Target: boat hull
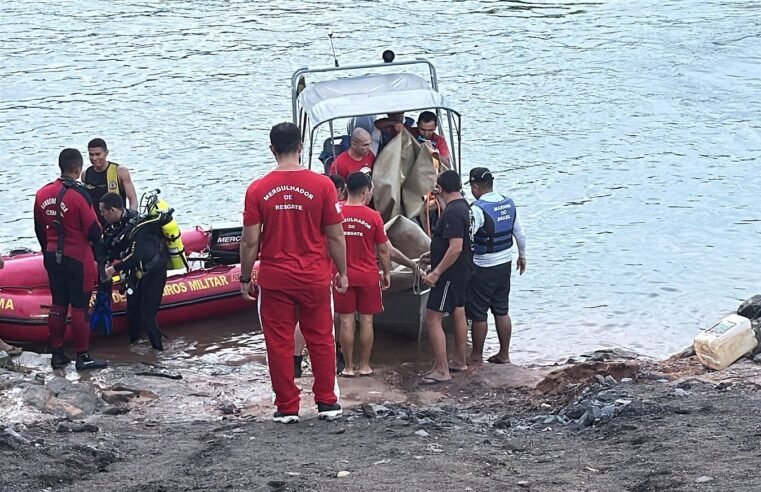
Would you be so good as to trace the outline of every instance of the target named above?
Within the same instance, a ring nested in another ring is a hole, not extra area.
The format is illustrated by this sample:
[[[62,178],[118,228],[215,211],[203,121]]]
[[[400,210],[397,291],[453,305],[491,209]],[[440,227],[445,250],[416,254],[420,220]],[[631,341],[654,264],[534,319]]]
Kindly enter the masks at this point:
[[[52,301],[41,253],[24,253],[6,259],[4,268],[0,272],[0,339],[19,342],[46,343],[48,336],[48,312]],[[256,309],[253,304],[242,299],[239,293],[240,265],[227,266],[223,265],[174,274],[168,277],[158,315],[158,323],[163,326],[180,324],[199,319],[221,317],[247,309]],[[126,295],[120,292],[120,284],[115,284],[112,293],[112,304],[113,320],[111,333],[116,335],[127,332]],[[200,253],[208,247],[209,233],[197,227],[181,232],[187,253]],[[91,306],[95,299],[95,292],[92,293]],[[67,339],[72,335],[67,328]]]
[[[242,299],[239,292],[240,266],[221,266],[193,271],[189,273],[170,276],[167,280],[157,319],[160,326],[175,325],[199,319],[221,317],[248,309],[256,309],[253,304]],[[48,337],[47,319],[51,298],[49,289],[45,286],[32,288],[8,287],[0,288],[0,339],[18,342],[45,343]],[[126,315],[127,303],[126,295],[120,292],[118,283],[112,293],[113,321],[111,335],[118,335],[127,332],[127,319]],[[67,326],[67,341],[71,335]],[[94,292],[90,303],[96,299]]]

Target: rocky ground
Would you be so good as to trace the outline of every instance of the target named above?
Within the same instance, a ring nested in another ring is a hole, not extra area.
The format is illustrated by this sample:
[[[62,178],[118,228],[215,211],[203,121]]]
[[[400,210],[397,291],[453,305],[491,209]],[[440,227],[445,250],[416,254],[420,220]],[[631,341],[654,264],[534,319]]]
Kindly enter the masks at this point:
[[[0,370],[0,490],[242,491],[331,490],[633,490],[760,490],[761,426],[761,366],[746,359],[721,372],[706,372],[693,357],[656,362],[618,352],[599,352],[561,366],[534,368],[486,365],[468,374],[459,374],[451,384],[434,388],[416,386],[418,367],[387,368],[376,377],[341,380],[346,416],[332,422],[318,421],[313,412],[298,424],[283,426],[268,421],[268,401],[247,405],[231,400],[224,386],[154,367],[124,366],[102,379],[74,382],[47,374]]]

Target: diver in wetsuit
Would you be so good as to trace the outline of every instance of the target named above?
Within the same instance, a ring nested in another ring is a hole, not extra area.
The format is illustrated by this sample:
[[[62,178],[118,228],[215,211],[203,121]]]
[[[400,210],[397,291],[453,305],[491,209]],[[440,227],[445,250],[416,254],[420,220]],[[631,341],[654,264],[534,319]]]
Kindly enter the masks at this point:
[[[148,217],[140,216],[136,211],[126,210],[123,199],[117,193],[107,193],[101,199],[99,205],[101,215],[111,224],[106,231],[104,241],[110,259],[120,261],[107,268],[106,272],[110,277],[117,273],[126,279],[128,331],[131,344],[139,340],[143,325],[154,349],[163,351],[162,338],[156,319],[167,278],[167,264],[169,257],[165,239],[161,230],[167,219],[166,214]]]
[[[79,371],[104,368],[108,363],[93,358],[89,353],[90,332],[87,325],[86,315],[93,287],[96,280],[95,261],[91,245],[100,242],[101,229],[87,193],[81,185],[76,181],[81,172],[83,161],[81,154],[77,149],[63,149],[59,156],[60,178],[42,187],[36,194],[34,208],[34,225],[37,238],[43,252],[44,266],[47,271],[52,300],[48,318],[49,336],[48,343],[52,354],[51,363],[53,369],[64,369],[71,361],[64,351],[64,340],[70,305],[70,328],[73,335],[73,348],[77,354],[75,367]]]

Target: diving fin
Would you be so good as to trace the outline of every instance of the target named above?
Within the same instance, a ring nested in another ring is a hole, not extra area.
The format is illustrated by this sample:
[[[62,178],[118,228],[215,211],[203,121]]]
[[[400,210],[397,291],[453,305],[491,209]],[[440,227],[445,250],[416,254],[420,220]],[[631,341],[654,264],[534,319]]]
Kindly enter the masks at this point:
[[[110,282],[106,284],[100,284],[96,296],[95,301],[90,318],[90,328],[92,332],[102,332],[110,336],[112,325],[112,301],[111,297],[112,291],[112,286]]]

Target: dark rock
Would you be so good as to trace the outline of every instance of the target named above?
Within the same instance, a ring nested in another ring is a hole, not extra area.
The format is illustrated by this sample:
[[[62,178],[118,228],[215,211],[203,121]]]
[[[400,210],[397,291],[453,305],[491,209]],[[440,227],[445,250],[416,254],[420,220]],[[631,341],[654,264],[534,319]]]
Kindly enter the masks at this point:
[[[20,386],[23,390],[23,401],[27,404],[33,406],[38,409],[44,410],[51,397],[53,397],[53,393],[47,388],[37,385],[23,384],[25,385]]]
[[[680,359],[689,358],[695,356],[695,350],[693,345],[690,345],[678,353],[672,356],[671,359]]]
[[[753,359],[753,362],[757,364],[761,364],[761,354],[758,354],[760,355],[756,355]]]
[[[685,380],[681,381],[675,386],[684,390],[688,390],[694,387],[698,382],[694,380],[687,379]]]
[[[493,424],[493,427],[499,429],[506,429],[511,427],[512,425],[509,415],[505,415],[502,417]]]
[[[124,406],[109,406],[103,410],[102,413],[106,415],[121,415],[129,412],[130,410],[128,407]]]
[[[133,392],[127,391],[120,391],[108,390],[102,392],[101,397],[104,401],[110,404],[126,403],[135,396]]]
[[[586,409],[583,405],[579,404],[572,404],[565,408],[561,413],[570,419],[574,420],[578,419],[585,413]]]
[[[610,385],[614,385],[618,384],[618,382],[613,376],[609,375],[608,374],[605,378],[605,383],[606,383]]]
[[[174,380],[181,380],[183,376],[179,373],[171,371],[159,370],[151,370],[138,372],[134,373],[139,376],[159,377]]]
[[[69,388],[75,384],[64,377],[54,376],[46,385],[47,389],[51,391],[54,395],[58,395]]]
[[[516,441],[507,441],[502,445],[503,449],[515,452],[524,452],[527,450],[527,446],[523,443]]]
[[[732,387],[734,385],[730,382],[721,382],[715,386],[716,390],[721,392],[726,391]]]
[[[580,426],[585,427],[591,426],[594,423],[595,419],[591,411],[588,410],[578,419]]]
[[[128,391],[133,393],[138,396],[142,390],[132,385],[126,384],[122,382],[118,382],[112,386],[109,390],[116,391]]]
[[[65,389],[57,395],[58,399],[80,409],[86,415],[91,415],[99,408],[103,405],[103,401],[96,395],[94,387],[88,383],[73,384]]]
[[[600,408],[596,406],[590,405],[584,414],[579,420],[579,423],[583,426],[590,426],[598,419],[602,416],[602,412]]]
[[[157,394],[151,391],[142,389],[132,385],[120,382],[113,385],[110,389],[112,391],[125,391],[133,393],[135,397],[150,399],[157,399],[159,398]]]
[[[91,432],[99,432],[99,427],[92,424],[79,422],[75,423],[69,422],[62,422],[57,427],[56,431],[60,433],[68,433]]]
[[[286,490],[287,484],[287,482],[281,481],[271,481],[267,482],[267,484],[271,489],[272,492],[278,492]]]
[[[447,412],[443,408],[437,407],[431,407],[427,409],[418,413],[418,417],[427,417],[431,419],[435,419],[439,418]]]
[[[361,404],[361,409],[364,415],[367,417],[372,419],[377,418],[378,415],[372,405],[368,404]]]
[[[600,418],[603,419],[610,419],[614,417],[616,411],[616,407],[612,404],[610,404],[603,406],[600,410]]]
[[[757,295],[748,299],[740,305],[737,311],[738,315],[745,317],[751,320],[755,320],[761,318],[761,295]]]
[[[598,350],[590,354],[584,354],[584,357],[588,357],[591,361],[600,362],[616,359],[635,359],[639,357],[637,353],[629,350],[618,348],[612,348],[610,349],[604,349]]]
[[[239,413],[239,408],[233,403],[227,403],[222,405],[219,409],[222,413],[224,415],[233,415]]]

